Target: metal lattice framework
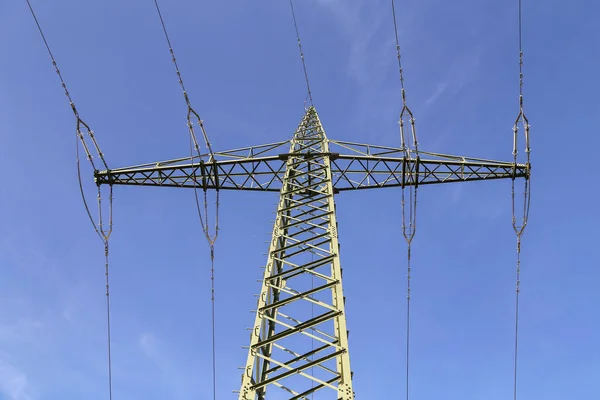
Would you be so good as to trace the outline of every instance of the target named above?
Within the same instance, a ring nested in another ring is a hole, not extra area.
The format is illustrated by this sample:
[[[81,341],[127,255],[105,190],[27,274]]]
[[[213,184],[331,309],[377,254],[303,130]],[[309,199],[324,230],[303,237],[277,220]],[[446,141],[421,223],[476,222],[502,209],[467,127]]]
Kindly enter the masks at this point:
[[[93,220],[82,186],[78,146],[77,165],[81,193],[88,216],[104,245],[106,288],[109,398],[112,398],[111,347],[109,287],[109,241],[112,231],[113,185],[125,185],[194,188],[201,225],[211,248],[212,332],[212,396],[216,398],[214,276],[214,244],[218,234],[218,207],[220,190],[241,190],[279,192],[280,198],[253,327],[251,331],[246,364],[243,370],[238,400],[321,399],[353,400],[355,396],[352,383],[334,195],[342,191],[395,187],[402,187],[402,232],[407,244],[407,322],[406,395],[408,400],[410,309],[410,267],[411,243],[415,233],[417,185],[501,179],[512,179],[513,228],[517,236],[514,391],[516,400],[517,386],[518,317],[521,237],[528,220],[530,163],[529,124],[523,109],[523,58],[521,4],[519,0],[519,49],[520,81],[519,112],[513,128],[513,162],[503,162],[418,151],[413,114],[407,106],[394,0],[392,7],[403,106],[400,115],[401,148],[396,148],[338,141],[328,139],[312,102],[312,96],[292,0],[290,4],[307,87],[307,97],[311,104],[291,140],[221,152],[213,152],[201,118],[191,105],[157,0],[154,1],[187,106],[187,123],[190,135],[190,152],[197,156],[110,170],[91,129],[80,117],[30,2],[26,0],[76,119],[77,136],[93,169],[98,192],[99,222]],[[525,178],[523,217],[517,220],[515,210],[515,178]],[[206,192],[216,189],[217,195],[214,232],[210,230],[207,220],[208,210]],[[527,164],[517,163],[519,127],[524,130]],[[108,223],[103,225],[101,185],[109,185]],[[199,126],[209,154],[202,156],[194,129],[195,124]],[[409,120],[412,147],[405,142],[404,120]],[[91,153],[95,150],[105,170],[98,171]],[[204,216],[198,198],[197,188],[204,190]],[[404,190],[407,186],[411,200],[406,214]]]
[[[331,140],[324,137],[329,149],[338,152],[323,152],[317,155],[329,157],[333,187],[336,192],[350,190],[409,186],[415,181],[417,185],[526,177],[529,173],[527,165],[419,151],[420,155],[428,158],[405,158],[403,150],[396,148]],[[287,159],[292,156],[302,157],[302,154],[280,153],[283,149],[290,148],[291,140],[215,153],[213,158],[207,155],[201,157],[185,158],[110,170],[98,171],[96,175],[96,183],[103,184],[177,187],[231,190],[246,190],[280,192],[284,181]]]
[[[229,190],[280,191],[280,198],[253,327],[239,395],[239,400],[265,400],[268,392],[271,399],[303,399],[317,395],[319,399],[354,400],[348,345],[334,195],[341,191],[429,184],[501,179],[529,178],[530,165],[437,154],[420,151],[416,157],[402,149],[328,140],[315,108],[310,106],[291,140],[271,144],[215,153],[210,157],[185,158],[131,167],[95,172],[96,184],[176,187]]]

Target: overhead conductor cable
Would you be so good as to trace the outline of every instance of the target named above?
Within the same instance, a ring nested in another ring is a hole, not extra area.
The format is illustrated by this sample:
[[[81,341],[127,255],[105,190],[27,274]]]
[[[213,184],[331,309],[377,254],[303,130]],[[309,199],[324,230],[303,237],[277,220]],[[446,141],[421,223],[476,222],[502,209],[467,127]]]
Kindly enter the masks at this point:
[[[402,173],[402,229],[403,235],[407,243],[407,291],[406,324],[406,360],[405,364],[406,376],[406,389],[405,396],[407,400],[409,399],[410,359],[410,328],[411,294],[411,247],[416,231],[417,192],[419,176],[419,162],[418,143],[416,135],[415,120],[413,114],[407,105],[400,46],[397,25],[395,2],[396,1],[392,0],[391,3],[398,63],[399,75],[401,85],[402,107],[399,120],[401,143],[401,148],[404,154]],[[408,141],[405,137],[405,118],[408,118],[410,126],[410,135]],[[408,207],[406,203],[405,193],[407,184],[408,185],[409,196]],[[412,149],[408,142],[412,137]]]
[[[311,106],[313,106],[313,100],[307,70],[306,64],[301,42],[297,21],[295,12],[293,4],[293,0],[290,0],[290,6],[292,14],[299,50],[302,64],[303,68],[304,75],[307,88],[307,98]]]
[[[518,354],[519,324],[519,306],[520,284],[520,275],[521,271],[520,264],[521,241],[524,230],[528,222],[528,217],[530,205],[530,188],[531,188],[529,171],[530,167],[530,150],[529,133],[530,126],[524,111],[523,92],[523,55],[522,32],[523,25],[522,18],[522,0],[518,0],[518,31],[519,53],[519,112],[513,127],[513,160],[514,164],[513,168],[512,191],[512,225],[517,237],[516,283],[515,304],[515,328],[514,353],[513,399],[517,400],[517,376]],[[519,126],[523,127],[524,133],[527,173],[525,178],[522,215],[520,219],[517,216],[515,182],[515,178],[517,165],[518,145],[518,136]]]
[[[109,239],[111,235],[113,223],[112,218],[113,186],[109,182],[109,205],[108,210],[109,216],[108,227],[104,226],[102,200],[99,184],[97,197],[99,218],[97,225],[95,222],[88,205],[83,189],[79,156],[79,147],[77,143],[76,148],[76,157],[78,181],[82,198],[86,212],[96,232],[102,241],[104,246],[105,264],[105,287],[107,318],[107,338],[108,360],[108,381],[109,399],[112,400],[112,376],[111,343],[110,304],[109,277]],[[89,137],[92,144],[96,151],[97,155],[105,169],[109,169],[99,146],[89,125],[82,120],[72,99],[61,73],[31,4],[29,0],[26,0],[27,4],[42,38],[56,72],[61,82],[61,85],[76,119],[76,135],[83,147],[88,160],[91,164],[94,172],[98,171],[94,162],[90,149],[85,140],[85,136]]]
[[[215,156],[208,138],[203,121],[191,105],[177,62],[166,27],[158,2],[158,0],[154,0],[163,30],[175,68],[179,83],[182,89],[187,108],[187,124],[190,135],[190,161],[193,161],[194,156],[198,158],[202,181],[202,187],[204,195],[204,217],[201,208],[198,196],[197,177],[197,168],[193,168],[192,173],[196,206],[202,229],[210,248],[211,268],[211,319],[212,341],[212,379],[213,399],[216,399],[216,353],[215,310],[215,271],[214,262],[215,254],[214,249],[219,230],[219,182],[217,166]],[[207,195],[208,183],[212,179],[216,190],[215,223],[212,233],[208,221],[208,200]],[[209,154],[208,164],[204,162],[194,130],[194,122],[196,122],[200,128]],[[212,167],[212,173],[208,175],[207,171]],[[206,167],[209,163],[210,167]]]

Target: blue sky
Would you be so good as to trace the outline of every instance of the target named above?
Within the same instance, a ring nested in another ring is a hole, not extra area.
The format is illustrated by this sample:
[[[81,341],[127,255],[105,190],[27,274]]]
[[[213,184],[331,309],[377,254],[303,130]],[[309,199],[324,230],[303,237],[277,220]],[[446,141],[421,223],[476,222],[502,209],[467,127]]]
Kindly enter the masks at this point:
[[[74,120],[24,0],[0,4],[0,167],[5,175],[0,198],[0,400],[107,399],[103,249],[85,216],[76,181]],[[524,1],[525,105],[531,124],[533,176],[531,217],[523,243],[519,399],[596,399],[600,390],[600,355],[598,191],[592,175],[597,148],[600,36],[599,5],[590,0],[566,2],[533,0]],[[411,399],[505,399],[511,397],[514,302],[515,238],[511,225],[510,181],[423,187],[419,193],[418,232],[414,242]],[[192,192],[157,188],[115,188],[115,228],[111,244],[114,394],[116,399],[204,399],[210,397],[210,287],[209,254],[196,217]],[[118,167],[188,155],[185,108],[152,1],[48,2],[33,2],[82,117],[92,126],[111,167]],[[398,16],[409,103],[416,117],[421,150],[510,161],[513,125],[518,109],[516,1],[398,0]],[[305,91],[288,1],[162,2],[163,12],[193,105],[203,117],[214,148],[220,150],[289,139],[302,116]],[[375,0],[302,0],[295,3],[315,102],[329,138],[398,146],[397,116],[400,106],[390,2]],[[337,201],[355,390],[360,398],[399,398],[404,390],[405,243],[401,237],[400,192],[392,189],[340,194]],[[221,232],[216,248],[218,341],[218,398],[235,398],[246,343],[261,272],[277,197],[271,193],[223,193]],[[89,168],[86,188],[92,188]]]

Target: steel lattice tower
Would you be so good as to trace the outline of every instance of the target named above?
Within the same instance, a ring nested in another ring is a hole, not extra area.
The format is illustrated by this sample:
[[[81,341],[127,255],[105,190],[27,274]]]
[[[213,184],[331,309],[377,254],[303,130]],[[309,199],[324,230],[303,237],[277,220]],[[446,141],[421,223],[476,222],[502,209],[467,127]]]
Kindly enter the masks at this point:
[[[28,4],[76,119],[77,136],[93,169],[98,191],[99,224],[93,220],[82,188],[78,152],[77,161],[80,189],[88,215],[104,244],[106,278],[109,398],[112,394],[110,350],[110,318],[108,264],[108,243],[112,230],[112,190],[114,185],[130,185],[190,188],[204,190],[241,190],[279,192],[280,196],[254,323],[251,329],[247,360],[243,371],[238,400],[315,399],[354,400],[353,392],[334,195],[341,191],[414,186],[414,209],[416,213],[416,189],[418,185],[501,179],[513,179],[513,227],[517,236],[517,282],[514,395],[516,399],[517,334],[521,236],[526,225],[530,199],[528,185],[530,174],[529,124],[523,110],[523,55],[521,39],[521,4],[519,0],[520,80],[520,111],[513,128],[513,162],[503,162],[418,151],[413,117],[406,103],[394,2],[392,6],[403,104],[400,116],[401,148],[328,140],[314,106],[292,2],[290,1],[311,106],[307,110],[292,139],[275,143],[213,153],[200,117],[190,104],[157,0],[155,3],[187,106],[187,123],[198,156],[110,170],[91,129],[80,117],[29,1]],[[515,181],[525,177],[524,212],[520,223],[515,216]],[[102,185],[109,185],[109,223],[103,227],[101,193]],[[524,128],[527,163],[517,163],[518,127]],[[407,231],[404,219],[404,194],[403,190],[403,233],[408,245],[408,270],[410,278],[410,244],[414,235],[414,220]],[[193,128],[195,122],[200,126],[209,154],[201,155]],[[216,221],[214,235],[209,234],[197,203],[202,225],[211,247],[211,259],[214,263],[214,243],[219,228]],[[406,116],[410,121],[413,146],[406,145],[403,128]],[[214,338],[214,300],[213,296],[213,395],[216,396]],[[98,170],[90,151],[95,149],[105,170]],[[407,363],[407,395],[408,399],[408,367]],[[408,214],[414,216],[412,207]]]
[[[255,322],[251,334],[248,358],[242,378],[241,399],[265,399],[268,385],[276,385],[290,392],[297,399],[323,388],[329,388],[338,391],[338,398],[349,399],[353,398],[341,272],[330,155],[325,134],[315,109],[311,107],[294,135],[286,162],[286,168],[261,291],[259,297]]]
[[[290,399],[303,399],[318,391],[319,399],[354,400],[347,333],[334,196],[341,191],[498,179],[529,178],[530,165],[446,155],[421,151],[417,153],[403,149],[330,140],[326,135],[315,108],[311,106],[306,112],[292,139],[270,144],[214,153],[214,157],[184,158],[120,169],[95,171],[97,185],[129,185],[280,192],[280,198],[250,341],[247,360],[243,372],[239,400]]]

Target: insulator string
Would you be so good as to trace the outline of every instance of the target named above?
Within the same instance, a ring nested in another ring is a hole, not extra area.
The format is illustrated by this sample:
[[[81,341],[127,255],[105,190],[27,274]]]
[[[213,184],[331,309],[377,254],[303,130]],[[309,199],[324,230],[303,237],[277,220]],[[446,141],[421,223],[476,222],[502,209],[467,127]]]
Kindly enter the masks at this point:
[[[112,399],[112,369],[111,334],[111,323],[110,302],[109,279],[109,250],[108,241],[106,241],[105,248],[105,260],[106,298],[107,322],[107,341],[108,363],[108,367],[109,399]]]
[[[213,400],[216,400],[216,332],[215,325],[216,327],[215,314],[215,285],[214,248],[214,244],[212,244],[210,248],[211,264],[211,322],[212,344],[212,374],[213,396]]]
[[[518,0],[518,35],[519,57],[519,112],[517,117],[513,126],[513,173],[511,197],[512,197],[512,225],[517,238],[515,301],[515,323],[513,381],[513,400],[517,400],[518,367],[519,343],[519,300],[521,289],[521,252],[522,236],[527,225],[530,206],[530,192],[531,188],[530,177],[530,137],[529,133],[530,125],[524,111],[523,78],[524,78],[523,67],[523,35],[522,0]],[[518,158],[518,133],[520,127],[523,127],[525,147],[527,174],[524,185],[522,216],[517,216],[515,180]]]
[[[194,158],[198,158],[198,168],[192,168],[192,178],[196,208],[202,230],[210,248],[211,270],[211,313],[212,381],[213,399],[216,400],[216,348],[215,285],[215,254],[214,247],[219,231],[219,190],[218,169],[215,156],[202,120],[191,104],[168,33],[159,5],[158,0],[154,0],[155,5],[168,46],[172,61],[174,65],[178,81],[182,89],[187,108],[186,120],[190,136],[190,161],[193,162]],[[215,219],[214,232],[210,231],[207,190],[208,181],[213,179],[216,190]],[[200,127],[206,147],[209,153],[209,163],[204,162],[194,128],[194,122]],[[203,196],[203,207],[201,206],[198,191],[198,178],[196,170],[200,167],[201,173]],[[207,164],[211,164],[212,172],[209,176],[207,172]]]
[[[27,4],[50,57],[53,66],[60,80],[63,89],[76,120],[76,157],[77,175],[80,192],[86,213],[95,231],[104,244],[105,262],[106,290],[107,334],[108,370],[108,384],[109,400],[112,400],[112,370],[111,347],[110,305],[109,294],[109,239],[112,233],[113,223],[113,214],[112,210],[113,198],[113,189],[112,184],[109,184],[109,219],[108,228],[106,228],[103,222],[102,203],[100,187],[98,185],[98,194],[97,198],[98,206],[98,223],[95,222],[91,212],[84,192],[81,173],[81,167],[79,151],[79,144],[81,144],[92,167],[95,173],[98,171],[93,159],[90,149],[84,137],[88,137],[97,153],[99,159],[106,170],[109,170],[104,156],[99,146],[89,125],[82,120],[60,71],[58,65],[32,6],[29,0],[25,0]]]
[[[404,81],[402,64],[401,59],[401,55],[399,39],[397,24],[396,10],[395,6],[395,2],[396,1],[392,0],[391,5],[392,3],[392,10],[394,26],[396,46],[397,56],[399,68],[399,73],[402,92],[404,95]],[[403,100],[405,100],[404,97],[403,95]]]
[[[406,336],[405,383],[406,387],[405,398],[409,400],[410,366],[410,342],[411,304],[412,244],[416,231],[417,190],[419,177],[418,172],[419,155],[414,115],[408,106],[405,86],[404,75],[396,12],[395,1],[391,0],[398,67],[401,88],[402,108],[399,118],[401,148],[404,156],[401,203],[402,207],[402,231],[407,245],[406,298]],[[409,138],[405,132],[405,118],[407,118],[410,125]],[[406,193],[407,189],[409,199],[406,205]]]

